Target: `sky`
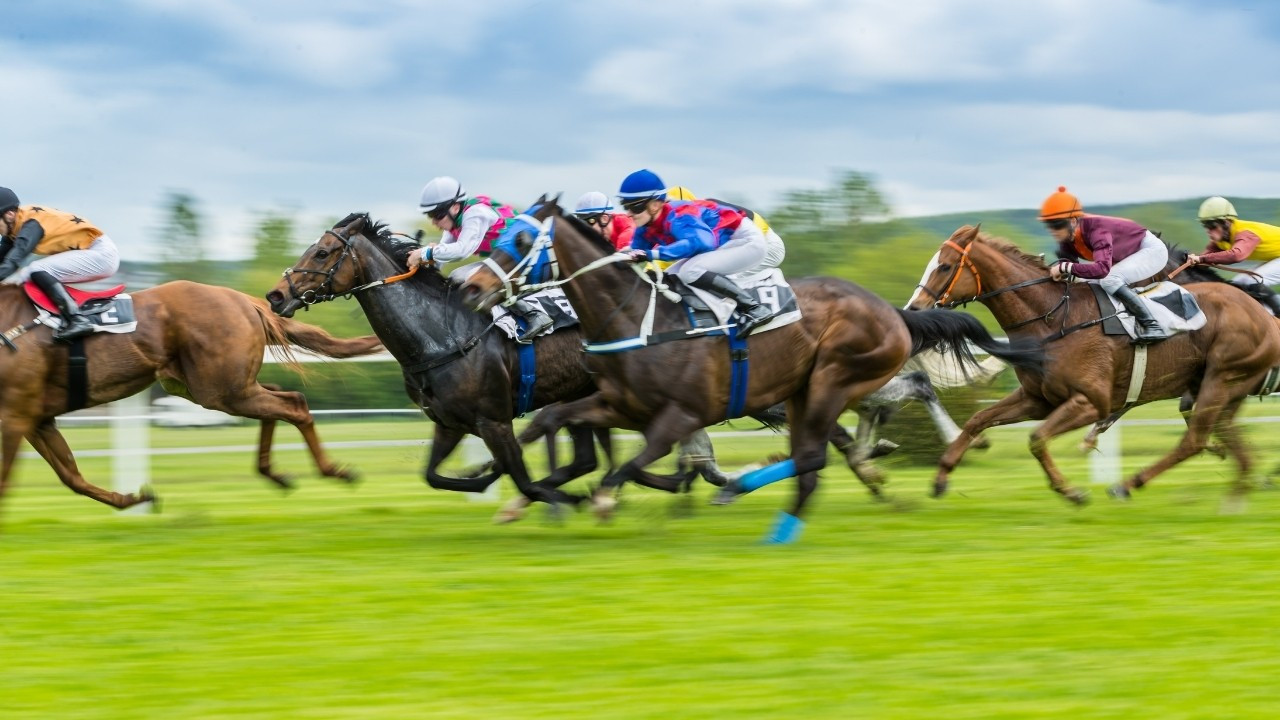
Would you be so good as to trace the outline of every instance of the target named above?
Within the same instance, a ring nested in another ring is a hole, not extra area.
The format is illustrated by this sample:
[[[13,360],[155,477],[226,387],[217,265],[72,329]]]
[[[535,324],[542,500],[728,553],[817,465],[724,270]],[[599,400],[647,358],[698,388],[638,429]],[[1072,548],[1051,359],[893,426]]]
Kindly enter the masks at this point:
[[[255,223],[266,212],[293,213],[306,240],[349,211],[367,211],[398,229],[414,227],[421,187],[435,175],[453,175],[468,189],[523,208],[543,192],[564,192],[567,204],[589,189],[613,194],[626,173],[647,166],[669,182],[764,209],[776,206],[790,189],[825,187],[844,168],[873,174],[899,216],[1035,206],[1062,183],[1089,205],[1206,196],[1280,197],[1280,3],[1129,0],[846,0],[584,2],[348,0],[71,0],[6,8],[6,32],[0,35],[0,83],[9,102],[0,124],[0,181],[25,201],[72,211],[103,227],[130,261],[160,259],[164,197],[173,190],[193,194],[204,216],[206,255],[227,259],[247,256]]]

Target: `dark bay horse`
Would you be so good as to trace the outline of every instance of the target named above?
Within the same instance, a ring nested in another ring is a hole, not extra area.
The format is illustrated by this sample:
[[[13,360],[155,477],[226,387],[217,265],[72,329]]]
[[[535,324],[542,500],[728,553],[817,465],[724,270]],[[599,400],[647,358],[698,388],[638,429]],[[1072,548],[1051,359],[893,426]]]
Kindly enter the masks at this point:
[[[178,281],[131,293],[138,328],[129,334],[96,334],[83,339],[88,366],[86,406],[99,405],[138,393],[158,381],[170,392],[209,408],[261,421],[258,471],[281,487],[290,487],[287,478],[271,469],[270,448],[276,422],[282,420],[298,427],[321,474],[351,480],[353,474],[331,462],[322,448],[303,394],[260,384],[256,379],[267,347],[274,347],[296,370],[302,370],[288,351],[290,342],[335,359],[378,352],[382,347],[374,336],[341,340],[314,326],[273,316],[263,302],[231,289],[185,281]],[[13,339],[16,351],[0,349],[0,436],[2,444],[0,495],[6,490],[20,444],[24,436],[67,486],[78,493],[120,509],[155,499],[151,489],[129,494],[107,491],[88,482],[81,474],[71,451],[53,419],[69,409],[68,346],[52,343],[50,331],[40,326]],[[28,325],[37,314],[20,287],[0,285],[0,325],[5,329]]]
[[[1019,371],[1020,388],[972,417],[941,458],[933,489],[936,496],[946,492],[949,475],[961,458],[970,440],[988,427],[1031,419],[1045,420],[1031,435],[1030,450],[1043,467],[1053,489],[1075,503],[1085,503],[1088,493],[1070,486],[1047,452],[1051,438],[1105,419],[1125,405],[1136,351],[1126,337],[1105,336],[1097,325],[1069,331],[1100,317],[1091,290],[1082,283],[1068,285],[1049,281],[1047,268],[1040,257],[1025,253],[1008,241],[983,234],[975,227],[963,226],[946,241],[936,255],[909,307],[951,306],[977,300],[988,307],[1010,337],[1051,342],[1050,361],[1043,376]],[[1280,364],[1280,325],[1257,303],[1228,283],[1204,282],[1187,285],[1209,318],[1205,327],[1164,340],[1148,349],[1146,379],[1134,405],[1191,394],[1195,397],[1187,431],[1175,450],[1110,490],[1122,498],[1166,470],[1204,449],[1211,433],[1216,434],[1236,461],[1239,473],[1232,492],[1237,497],[1247,489],[1252,460],[1234,420],[1243,400],[1260,386],[1268,370]]]
[[[791,428],[791,459],[764,469],[768,482],[799,475],[795,500],[771,539],[785,542],[795,538],[806,502],[816,487],[818,471],[826,465],[825,445],[839,415],[894,377],[913,353],[943,343],[964,354],[966,338],[1016,365],[1032,369],[1042,360],[1039,349],[1014,348],[994,341],[971,315],[904,313],[853,283],[833,278],[809,278],[792,281],[803,316],[799,322],[748,338],[750,366],[744,413],[757,413],[785,400]],[[725,337],[681,340],[608,355],[587,355],[601,392],[586,399],[561,405],[538,418],[548,429],[571,424],[639,429],[644,433],[645,445],[641,453],[607,476],[592,498],[600,517],[609,517],[615,505],[614,491],[648,465],[667,454],[676,439],[726,418],[732,369]],[[689,327],[681,305],[652,299],[643,270],[621,263],[612,246],[577,218],[564,215],[557,203],[543,199],[533,218],[554,224],[552,245],[560,268],[571,279],[563,288],[579,316],[584,336],[596,344],[639,336],[646,316],[652,314],[654,331]],[[485,312],[501,299],[507,282],[487,266],[472,274],[462,290],[470,305]],[[509,274],[516,263],[513,258],[497,253],[489,259]],[[740,480],[737,490],[755,489],[763,476],[750,475]]]
[[[525,500],[575,504],[579,499],[555,488],[598,467],[590,429],[574,429],[574,462],[537,484],[530,477],[511,423],[516,418],[520,372],[516,348],[492,322],[463,306],[450,283],[433,263],[425,266],[410,278],[380,285],[379,280],[406,274],[406,256],[420,245],[396,238],[383,224],[373,222],[367,214],[354,213],[341,220],[307,249],[266,296],[274,312],[287,317],[315,302],[354,295],[381,341],[402,366],[407,393],[436,425],[425,477],[432,488],[479,493],[504,473],[510,474]],[[588,396],[596,389],[580,358],[578,333],[565,330],[538,339],[534,344],[538,369],[530,408]],[[468,433],[481,437],[497,465],[478,477],[454,478],[438,472],[441,465]],[[500,514],[500,519],[515,519],[516,515]]]

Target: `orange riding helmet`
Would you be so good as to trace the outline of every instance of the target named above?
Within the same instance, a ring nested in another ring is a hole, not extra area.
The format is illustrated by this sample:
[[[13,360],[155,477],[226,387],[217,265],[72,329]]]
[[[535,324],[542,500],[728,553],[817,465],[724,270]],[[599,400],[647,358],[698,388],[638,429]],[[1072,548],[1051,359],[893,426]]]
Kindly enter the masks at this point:
[[[1060,220],[1084,216],[1083,209],[1077,197],[1067,192],[1065,186],[1059,186],[1057,191],[1049,196],[1042,204],[1039,220],[1044,221]]]

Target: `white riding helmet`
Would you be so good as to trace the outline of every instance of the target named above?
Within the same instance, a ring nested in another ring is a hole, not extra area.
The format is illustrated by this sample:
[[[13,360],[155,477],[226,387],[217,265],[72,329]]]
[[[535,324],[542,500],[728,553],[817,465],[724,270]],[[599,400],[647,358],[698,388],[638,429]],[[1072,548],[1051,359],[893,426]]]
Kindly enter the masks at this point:
[[[1233,205],[1225,198],[1218,196],[1207,198],[1201,205],[1198,214],[1199,220],[1203,222],[1224,219],[1234,219],[1238,217],[1237,213]]]
[[[607,196],[603,192],[595,191],[591,191],[582,195],[578,200],[572,214],[581,216],[590,215],[595,215],[613,210],[609,203]]]
[[[465,192],[459,181],[452,177],[446,176],[441,176],[432,179],[423,188],[420,199],[420,210],[425,214],[459,201],[465,198]]]

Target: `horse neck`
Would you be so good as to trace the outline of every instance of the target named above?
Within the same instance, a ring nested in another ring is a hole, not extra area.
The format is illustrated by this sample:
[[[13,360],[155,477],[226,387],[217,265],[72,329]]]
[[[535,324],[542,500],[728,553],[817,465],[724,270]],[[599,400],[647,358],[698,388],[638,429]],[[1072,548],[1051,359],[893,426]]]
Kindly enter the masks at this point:
[[[414,363],[452,351],[472,336],[482,332],[488,323],[482,316],[466,309],[443,288],[430,287],[428,279],[415,277],[360,292],[355,295],[375,333],[391,354],[404,364]],[[367,239],[361,237],[353,241],[355,253],[359,259],[358,284],[364,284],[403,273],[405,268]],[[419,273],[435,272],[423,268]]]
[[[647,286],[635,287],[639,279],[626,263],[616,263],[601,267],[578,276],[561,287],[577,313],[584,337],[597,341],[618,339],[635,335],[648,306],[650,290]],[[562,275],[570,275],[591,263],[610,254],[595,246],[589,239],[566,227],[559,227],[554,235],[553,244]]]
[[[1056,283],[1044,283],[997,294],[981,301],[990,311],[1000,325],[1007,330],[1011,326],[1048,312],[1062,301],[1063,286]],[[982,293],[990,293],[1023,282],[1047,276],[1047,270],[1021,262],[992,247],[977,243],[970,252],[970,257],[982,280]],[[1036,328],[1038,324],[1032,323],[1029,327]]]

